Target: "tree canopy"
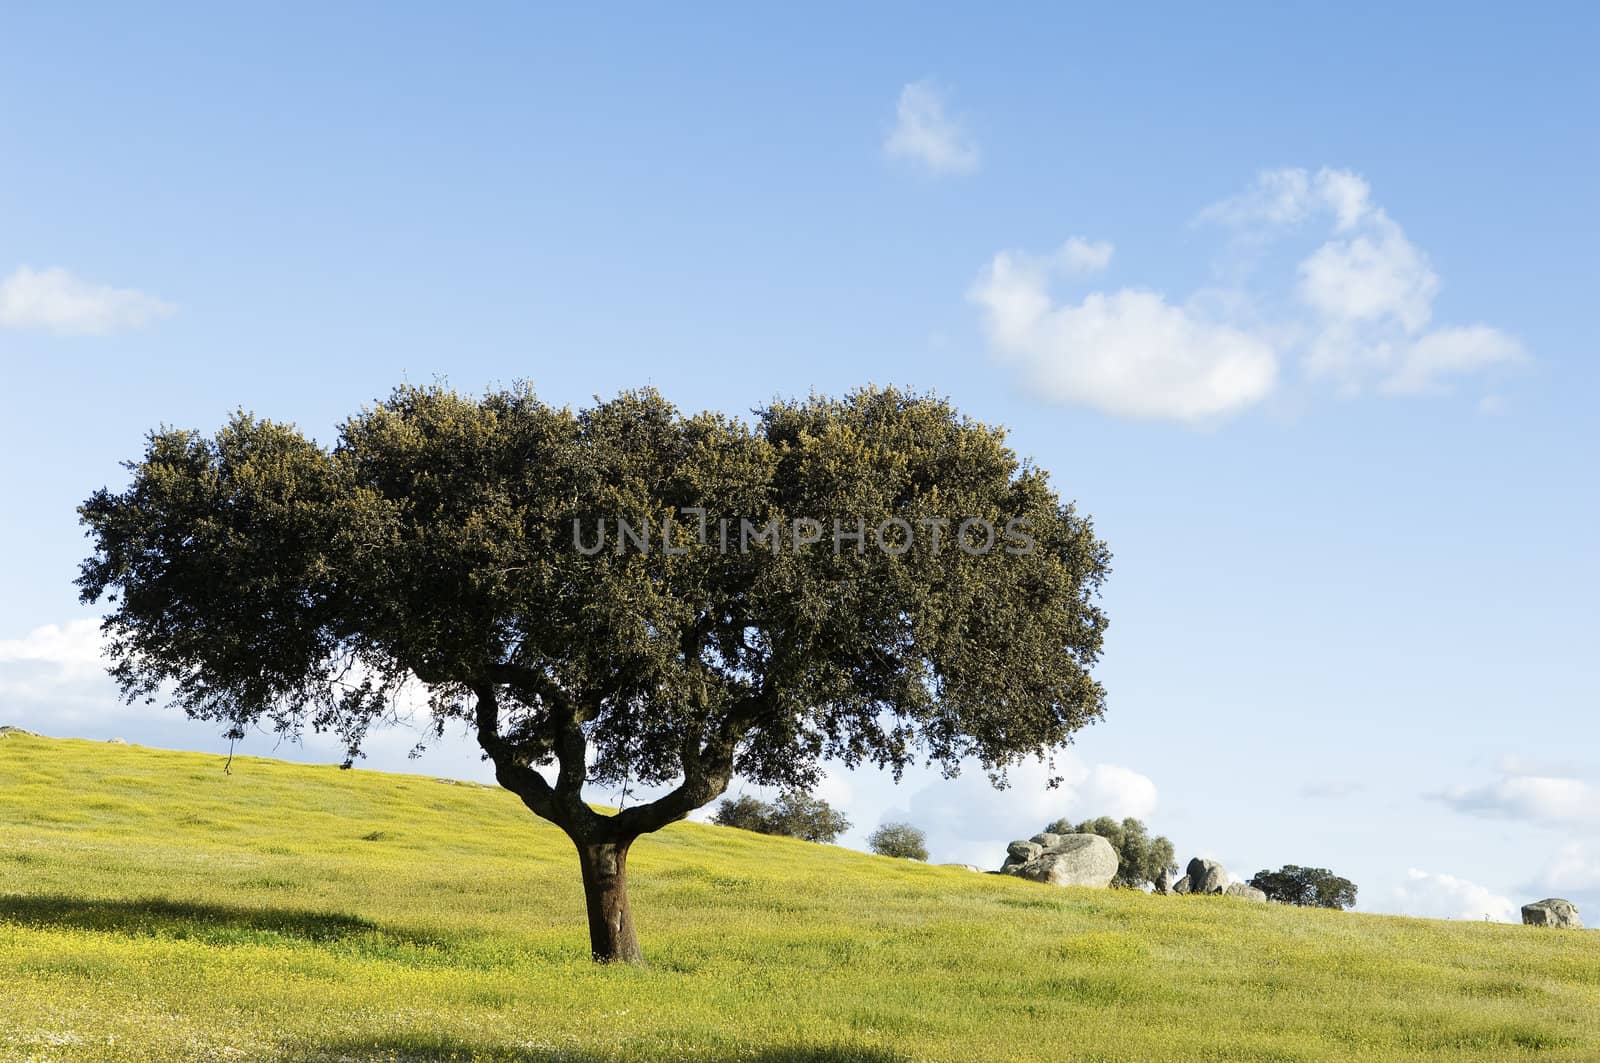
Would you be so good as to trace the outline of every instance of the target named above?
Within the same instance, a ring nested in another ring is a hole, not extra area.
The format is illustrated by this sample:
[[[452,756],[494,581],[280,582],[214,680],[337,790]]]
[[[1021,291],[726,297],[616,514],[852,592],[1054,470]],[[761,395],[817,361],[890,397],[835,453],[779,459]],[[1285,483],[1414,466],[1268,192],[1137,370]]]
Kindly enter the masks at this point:
[[[84,602],[104,601],[111,668],[126,698],[162,699],[232,734],[334,732],[354,760],[370,727],[394,716],[404,689],[421,684],[436,737],[461,726],[475,736],[501,784],[575,840],[590,904],[591,946],[599,959],[637,959],[623,871],[628,844],[721,795],[736,772],[753,782],[806,790],[826,759],[899,771],[922,760],[954,772],[969,757],[998,779],[1024,756],[1045,756],[1103,713],[1105,693],[1092,676],[1107,622],[1097,602],[1110,557],[1088,519],[1058,498],[1044,472],[1017,458],[998,429],[969,419],[941,399],[882,388],[768,404],[746,419],[680,412],[653,390],[628,392],[578,411],[546,405],[525,385],[468,397],[443,387],[404,387],[347,420],[327,447],[293,427],[239,412],[213,435],[169,428],[152,433],[125,489],[97,491],[80,509],[94,546],[79,579]],[[662,788],[660,795],[608,815],[583,799],[585,785]]]
[[[1261,870],[1249,880],[1249,885],[1262,890],[1270,900],[1298,906],[1346,909],[1353,907],[1357,899],[1358,887],[1352,882],[1326,869],[1286,865],[1278,871]]]

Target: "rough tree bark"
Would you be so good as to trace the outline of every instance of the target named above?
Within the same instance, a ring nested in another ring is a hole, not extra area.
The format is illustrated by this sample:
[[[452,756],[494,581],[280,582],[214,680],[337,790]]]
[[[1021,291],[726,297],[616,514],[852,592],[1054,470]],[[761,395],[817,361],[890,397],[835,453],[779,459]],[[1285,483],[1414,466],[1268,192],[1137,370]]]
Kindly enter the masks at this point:
[[[592,956],[598,962],[640,963],[642,958],[635,931],[627,893],[626,862],[630,842],[575,842],[578,850],[586,901]]]

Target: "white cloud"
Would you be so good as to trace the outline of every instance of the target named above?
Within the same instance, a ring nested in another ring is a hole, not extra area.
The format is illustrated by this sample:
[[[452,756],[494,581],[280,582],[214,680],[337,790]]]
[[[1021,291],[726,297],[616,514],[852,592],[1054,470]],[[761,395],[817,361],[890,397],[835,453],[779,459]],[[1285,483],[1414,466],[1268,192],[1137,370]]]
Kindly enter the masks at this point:
[[[1541,882],[1549,887],[1559,891],[1575,893],[1600,890],[1600,851],[1582,843],[1574,842],[1564,846],[1543,872]]]
[[[1118,415],[1198,421],[1234,413],[1267,400],[1281,379],[1279,359],[1296,355],[1309,378],[1330,380],[1346,394],[1410,395],[1442,391],[1454,380],[1527,358],[1518,339],[1486,324],[1429,328],[1441,282],[1428,257],[1375,202],[1368,181],[1349,170],[1286,169],[1262,172],[1247,191],[1203,209],[1198,218],[1227,226],[1234,235],[1224,254],[1238,260],[1222,273],[1237,275],[1232,288],[1196,291],[1181,302],[1136,287],[1060,300],[1051,295],[1052,279],[1105,268],[1113,246],[1074,237],[1055,253],[1041,257],[1011,250],[996,254],[968,296],[983,309],[991,352],[1019,367],[1028,386],[1055,401],[1084,404]],[[1254,276],[1267,243],[1322,226],[1322,241],[1263,280]]]
[[[1195,421],[1230,413],[1260,401],[1271,391],[1278,367],[1273,349],[1264,339],[1167,302],[1159,293],[1131,289],[1091,293],[1079,302],[1056,303],[1049,290],[1050,273],[1073,254],[1065,248],[1051,261],[1012,252],[998,253],[969,295],[984,310],[990,345],[1001,358],[1020,366],[1031,388],[1050,400],[1080,403],[1117,415]]]
[[[78,735],[105,729],[120,733],[133,721],[156,721],[173,715],[160,707],[143,704],[128,705],[120,700],[115,682],[107,675],[101,654],[103,643],[98,620],[85,618],[62,624],[41,625],[18,638],[0,639],[0,722],[59,737]]]
[[[898,100],[896,124],[884,142],[884,152],[892,157],[908,159],[919,163],[938,173],[962,173],[974,171],[979,166],[980,156],[977,146],[956,121],[945,113],[944,103],[938,89],[929,81],[918,81],[903,86]]]
[[[1333,211],[1340,231],[1351,228],[1371,214],[1370,187],[1365,180],[1352,172],[1323,168],[1314,175],[1301,168],[1285,168],[1260,172],[1245,192],[1206,207],[1199,214],[1199,219],[1239,227],[1262,226],[1274,228],[1296,225],[1323,211]]]
[[[1428,260],[1395,224],[1379,214],[1370,232],[1326,242],[1299,265],[1299,293],[1306,303],[1325,317],[1338,322],[1367,322],[1392,317],[1410,334],[1426,326],[1431,317],[1433,303],[1440,283]]]
[[[113,736],[167,747],[226,752],[230,745],[220,737],[221,724],[188,720],[183,713],[160,702],[127,704],[120,700],[115,682],[106,674],[99,620],[83,617],[64,624],[42,625],[17,638],[0,639],[0,722],[54,737],[107,738]],[[364,743],[367,758],[357,763],[363,768],[450,776],[492,782],[492,773],[483,763],[476,744],[462,734],[448,734],[441,741],[428,733],[426,700],[419,682],[404,687],[398,700],[399,722],[375,728]],[[335,736],[308,733],[299,744],[258,729],[236,746],[237,753],[323,763],[339,763],[345,753]],[[419,760],[409,755],[418,742],[426,740],[429,748]]]
[[[1365,790],[1365,784],[1349,781],[1326,781],[1328,782],[1311,783],[1301,787],[1300,796],[1311,799],[1343,800]]]
[[[1322,202],[1332,208],[1336,216],[1338,229],[1342,231],[1352,228],[1370,215],[1374,209],[1370,203],[1370,187],[1364,179],[1349,171],[1340,171],[1324,168],[1318,173],[1315,185]]]
[[[1516,338],[1491,327],[1480,325],[1445,328],[1427,333],[1404,349],[1398,363],[1382,382],[1384,391],[1397,394],[1419,393],[1438,389],[1443,378],[1469,373],[1500,364],[1512,363],[1526,359],[1526,350]]]
[[[60,268],[37,270],[22,265],[0,283],[0,328],[35,329],[70,335],[104,335],[141,327],[175,312],[175,306],[149,295],[132,289],[123,289],[87,282]]]
[[[986,867],[998,867],[1009,841],[1036,833],[1058,817],[1085,818],[1102,815],[1148,818],[1158,803],[1158,790],[1151,779],[1129,768],[1108,764],[1087,764],[1073,754],[1058,754],[1055,767],[1063,782],[1055,789],[1048,788],[1049,768],[1030,761],[1010,771],[1006,790],[995,789],[978,766],[970,764],[957,778],[932,781],[908,795],[905,817],[926,831],[932,848],[939,860],[967,862]],[[862,811],[865,818],[900,818],[887,813]]]
[[[1508,774],[1495,782],[1475,787],[1456,787],[1435,796],[1458,811],[1488,816],[1555,823],[1600,823],[1600,787],[1580,778],[1554,775]]]
[[[1335,375],[1349,392],[1372,383],[1384,394],[1416,394],[1440,390],[1447,379],[1522,359],[1526,354],[1517,339],[1486,325],[1441,328],[1425,334],[1442,284],[1428,257],[1372,199],[1369,183],[1353,172],[1325,169],[1312,176],[1301,170],[1274,171],[1258,176],[1256,189],[1240,200],[1226,201],[1202,212],[1202,216],[1242,225],[1281,226],[1323,216],[1332,217],[1333,235],[1298,263],[1296,295],[1315,315],[1304,360],[1313,375]]]
[[[1435,874],[1411,868],[1404,883],[1394,888],[1392,910],[1399,914],[1432,918],[1520,922],[1520,909],[1508,898],[1494,893],[1485,887],[1449,874]]]
[[[1074,273],[1089,273],[1101,271],[1109,265],[1114,252],[1114,246],[1108,241],[1091,241],[1075,236],[1069,238],[1057,253],[1057,262],[1064,271]]]
[[[50,624],[38,627],[19,638],[0,640],[0,710],[12,714],[26,712],[28,706],[53,705],[68,718],[106,700],[115,701],[115,687],[105,673],[101,657],[102,639],[97,619],[78,619],[63,625]]]
[[[100,622],[91,618],[73,620],[65,625],[48,624],[34,629],[21,638],[0,640],[0,664],[23,662],[45,662],[75,672],[88,668],[98,669],[103,640],[100,630]]]

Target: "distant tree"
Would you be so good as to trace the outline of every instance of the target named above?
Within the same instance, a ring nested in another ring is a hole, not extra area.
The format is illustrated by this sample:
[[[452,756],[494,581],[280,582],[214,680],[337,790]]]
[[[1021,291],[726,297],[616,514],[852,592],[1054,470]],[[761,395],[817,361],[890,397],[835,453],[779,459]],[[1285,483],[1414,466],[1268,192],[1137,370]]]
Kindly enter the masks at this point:
[[[924,861],[929,859],[925,833],[909,823],[892,822],[883,824],[869,836],[868,843],[871,851],[879,855]]]
[[[820,843],[830,843],[850,828],[850,821],[840,812],[834,809],[824,800],[800,790],[790,790],[780,795],[773,806],[771,823],[773,829],[768,832]]]
[[[1357,899],[1358,887],[1348,879],[1336,875],[1327,869],[1285,865],[1277,872],[1262,870],[1250,879],[1249,884],[1265,892],[1270,900],[1303,907],[1318,907],[1343,910],[1353,907]]]
[[[1099,817],[1075,824],[1065,818],[1056,820],[1045,828],[1048,833],[1064,834],[1069,833],[1096,834],[1106,838],[1117,852],[1120,866],[1112,885],[1137,888],[1155,884],[1163,872],[1176,872],[1175,850],[1171,841],[1163,836],[1151,837],[1145,824],[1137,818],[1128,817],[1120,822],[1110,817]]]
[[[717,825],[766,834],[776,833],[772,828],[772,805],[748,794],[734,798],[725,798],[719,804],[710,822]]]
[[[580,410],[549,406],[521,385],[469,397],[442,387],[403,387],[344,421],[330,446],[290,426],[239,413],[213,435],[169,428],[152,433],[123,486],[96,491],[79,510],[93,544],[78,581],[84,603],[107,602],[106,651],[124,698],[161,700],[238,738],[253,731],[334,733],[354,760],[370,727],[393,718],[404,691],[426,693],[433,737],[464,731],[474,737],[502,785],[573,840],[585,894],[592,955],[601,961],[641,959],[627,892],[626,859],[632,843],[722,796],[736,774],[761,785],[811,788],[828,758],[900,771],[923,758],[952,771],[970,759],[996,780],[1025,757],[1046,757],[1104,712],[1104,691],[1092,676],[1107,622],[1098,603],[1110,556],[1088,520],[1060,498],[1046,474],[1008,448],[1003,430],[966,417],[944,400],[883,388],[773,402],[745,418],[681,412],[653,390],[628,392]],[[661,787],[661,795],[610,814],[589,804],[585,788]]]
[[[851,826],[849,820],[825,801],[798,790],[782,793],[774,804],[746,795],[721,801],[711,821],[717,825],[733,827],[765,834],[787,836],[814,842],[831,843]]]

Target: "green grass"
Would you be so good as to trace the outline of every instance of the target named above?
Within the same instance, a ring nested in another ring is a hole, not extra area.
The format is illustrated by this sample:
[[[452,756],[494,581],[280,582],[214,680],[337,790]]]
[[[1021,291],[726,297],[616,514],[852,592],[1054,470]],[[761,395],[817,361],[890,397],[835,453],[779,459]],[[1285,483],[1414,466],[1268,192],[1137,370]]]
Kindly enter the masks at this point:
[[[220,757],[14,735],[0,739],[0,1058],[39,1060],[236,1059],[605,1061],[1157,1060],[1600,1060],[1600,934],[1296,910],[1224,899],[1062,889],[687,823],[640,841],[630,857],[634,911],[649,964],[641,969],[591,965],[574,856],[566,840],[496,788],[240,757],[224,776]]]

